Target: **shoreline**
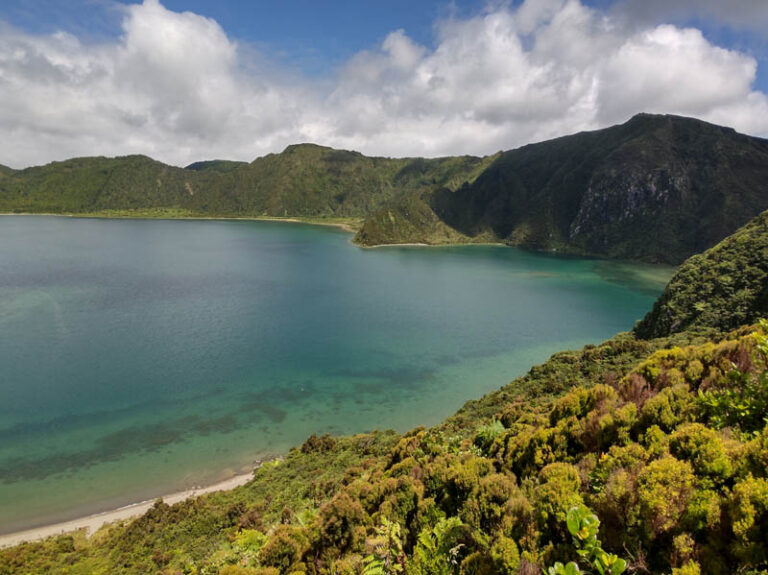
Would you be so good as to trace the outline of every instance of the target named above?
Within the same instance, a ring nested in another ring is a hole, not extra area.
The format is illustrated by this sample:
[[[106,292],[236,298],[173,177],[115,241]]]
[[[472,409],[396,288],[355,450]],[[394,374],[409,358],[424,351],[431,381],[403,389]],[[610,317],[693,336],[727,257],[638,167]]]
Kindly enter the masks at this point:
[[[356,246],[362,249],[378,249],[390,247],[420,247],[435,248],[458,247],[468,246],[517,247],[501,242],[461,242],[439,243],[432,243],[404,242],[402,243],[386,243],[370,245],[355,243]]]
[[[354,236],[349,240],[352,245],[364,250],[371,250],[383,248],[412,247],[440,248],[470,246],[512,247],[547,254],[610,260],[631,263],[648,263],[631,260],[619,260],[586,254],[563,252],[556,250],[541,250],[513,245],[505,242],[483,241],[450,242],[430,243],[411,242],[393,243],[383,243],[371,245],[363,244],[355,241],[355,236],[362,225],[363,218],[350,218],[351,222],[335,221],[322,221],[322,218],[316,219],[304,219],[300,217],[254,216],[213,216],[179,215],[139,213],[101,213],[97,212],[85,213],[0,212],[0,217],[7,216],[38,216],[70,218],[119,220],[123,219],[144,220],[158,220],[171,221],[175,220],[194,221],[257,221],[312,225],[337,228]]]
[[[581,258],[625,263],[678,268],[683,262],[674,264],[636,259],[627,259],[569,249],[565,246],[558,248],[538,248],[534,246],[521,245],[504,242],[480,241],[426,243],[410,242],[367,245],[355,241],[355,237],[362,227],[364,218],[346,218],[350,221],[322,221],[322,217],[317,219],[296,217],[260,216],[208,216],[156,214],[104,213],[72,213],[0,212],[0,216],[43,216],[90,219],[112,219],[159,220],[222,221],[260,221],[312,225],[337,228],[354,236],[348,240],[353,245],[364,250],[392,247],[418,247],[437,248],[470,246],[503,247],[514,248],[541,254],[570,258]]]
[[[84,530],[88,538],[105,525],[134,518],[144,514],[153,506],[158,499],[162,499],[166,504],[171,505],[199,496],[220,491],[228,491],[246,484],[252,479],[256,470],[260,467],[261,462],[248,473],[240,474],[207,486],[194,488],[169,494],[123,506],[110,510],[70,520],[5,534],[0,534],[0,548],[12,547],[21,543],[38,541],[50,537],[69,533],[80,530]]]
[[[37,216],[90,219],[110,219],[163,220],[168,221],[177,220],[200,221],[257,221],[312,225],[336,228],[351,234],[356,235],[362,225],[363,218],[349,218],[350,222],[338,221],[322,221],[322,218],[315,219],[292,216],[288,217],[268,216],[219,216],[152,214],[146,213],[106,213],[94,212],[89,213],[11,212],[0,212],[0,216]],[[415,242],[387,243],[368,245],[355,242],[354,237],[349,240],[356,247],[366,250],[393,247],[419,247],[438,248],[468,246],[482,246],[515,247],[503,242],[458,242],[424,243]]]
[[[337,228],[349,233],[356,234],[358,230],[352,222],[334,221],[325,221],[310,219],[303,219],[299,217],[255,216],[215,216],[146,214],[114,213],[116,214],[94,212],[90,213],[75,213],[21,212],[17,213],[11,212],[1,212],[0,216],[38,216],[91,219],[129,219],[152,220],[180,220],[203,221],[261,221],[313,225]]]

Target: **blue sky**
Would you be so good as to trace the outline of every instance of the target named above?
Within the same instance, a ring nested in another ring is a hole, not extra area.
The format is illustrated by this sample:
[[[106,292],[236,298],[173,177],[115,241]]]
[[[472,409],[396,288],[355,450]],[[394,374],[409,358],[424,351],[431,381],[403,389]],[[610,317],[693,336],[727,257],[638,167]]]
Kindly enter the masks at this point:
[[[191,11],[214,19],[233,37],[265,46],[277,54],[284,53],[300,62],[313,56],[324,66],[338,64],[355,52],[369,47],[392,31],[402,28],[422,43],[429,43],[435,20],[453,15],[465,16],[482,11],[486,2],[474,1],[456,3],[441,1],[388,0],[384,2],[320,2],[309,0],[285,0],[277,2],[238,0],[221,0],[214,2],[202,0],[168,0],[163,3],[166,8],[176,11]],[[50,32],[62,29],[93,40],[121,34],[119,3],[106,0],[5,0],[0,7],[0,17],[29,31]],[[137,0],[121,4],[141,4]]]
[[[380,155],[469,153],[482,154],[582,129],[592,129],[619,122],[640,111],[679,113],[729,125],[759,136],[768,132],[768,3],[749,0],[561,0],[494,1],[392,0],[372,2],[151,0],[124,2],[109,0],[4,0],[0,6],[0,82],[0,129],[15,136],[14,145],[0,145],[0,164],[25,165],[76,154],[144,152],[174,164],[217,155],[247,160],[297,141],[312,140]],[[222,97],[237,105],[222,106]]]
[[[253,43],[287,65],[296,66],[308,74],[322,74],[341,64],[352,55],[381,41],[392,31],[403,28],[411,38],[424,45],[432,45],[435,22],[449,17],[461,18],[481,13],[490,3],[480,0],[447,1],[439,0],[334,1],[299,0],[263,1],[237,0],[166,0],[163,5],[174,11],[191,11],[214,19],[234,38]],[[120,4],[141,4],[137,0],[121,2],[109,0],[4,0],[0,8],[0,18],[28,31],[46,33],[65,30],[85,40],[96,41],[119,35],[121,18]],[[768,91],[768,31],[760,35],[758,26],[753,29],[747,26],[734,27],[709,14],[698,14],[696,10],[681,10],[657,11],[653,21],[700,28],[707,37],[719,45],[751,53],[762,64],[758,71],[758,88]],[[618,3],[614,0],[586,0],[585,5],[608,11]]]

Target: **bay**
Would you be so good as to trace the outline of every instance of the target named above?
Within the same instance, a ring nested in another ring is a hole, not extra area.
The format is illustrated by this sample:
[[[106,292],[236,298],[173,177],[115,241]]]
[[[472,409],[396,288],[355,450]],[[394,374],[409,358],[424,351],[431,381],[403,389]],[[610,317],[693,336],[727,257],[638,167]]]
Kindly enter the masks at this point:
[[[284,223],[234,221],[112,220],[25,216],[0,217],[0,534],[59,521],[211,482],[251,467],[256,460],[286,451],[313,433],[354,433],[378,428],[402,430],[437,423],[469,400],[500,387],[556,351],[598,342],[630,327],[648,311],[672,271],[668,268],[539,254],[500,246],[420,247],[406,246],[364,250],[350,244],[350,235],[334,228]]]

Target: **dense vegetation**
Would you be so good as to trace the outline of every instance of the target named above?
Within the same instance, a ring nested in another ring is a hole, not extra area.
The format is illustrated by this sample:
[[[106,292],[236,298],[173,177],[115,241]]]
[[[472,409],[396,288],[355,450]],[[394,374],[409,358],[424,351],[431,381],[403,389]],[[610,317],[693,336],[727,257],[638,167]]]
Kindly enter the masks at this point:
[[[182,170],[138,155],[121,158],[81,158],[18,171],[0,167],[0,212],[66,213],[153,217],[257,217],[346,218],[364,222],[355,240],[361,244],[502,242],[536,248],[676,264],[716,243],[768,208],[768,142],[696,120],[669,116],[639,115],[622,125],[552,140],[483,158],[465,156],[430,159],[413,158],[399,159],[367,157],[361,154],[309,144],[295,145],[248,163],[219,160],[195,163]]]
[[[768,316],[768,213],[764,213],[716,246],[703,254],[691,257],[676,273],[652,310],[636,328],[636,333],[642,337],[659,337],[683,330],[704,327],[711,327],[726,330],[755,321],[760,317]]]
[[[262,157],[249,164],[219,160],[192,164],[185,169],[168,166],[143,156],[116,158],[80,158],[17,171],[0,171],[0,211],[8,212],[98,214],[119,214],[125,216],[134,211],[143,216],[153,212],[172,216],[331,217],[361,218],[397,196],[435,185],[452,189],[475,177],[492,159],[467,157],[424,159],[369,158],[357,153],[304,144],[289,147],[283,152]]]
[[[313,436],[284,459],[261,466],[250,483],[230,492],[210,495],[170,506],[159,500],[146,516],[101,530],[88,540],[83,534],[65,535],[0,551],[0,573],[135,573],[249,575],[329,574],[402,575],[572,574],[588,568],[592,573],[716,574],[768,574],[768,321],[722,331],[758,312],[733,305],[728,297],[708,301],[713,261],[752,262],[753,247],[768,242],[763,216],[720,245],[685,265],[689,294],[702,294],[715,321],[685,323],[672,335],[645,340],[625,333],[596,346],[558,354],[498,391],[470,403],[442,424],[430,429],[419,428],[400,436],[391,432],[346,437]],[[750,265],[729,269],[732,285],[744,285],[754,275]]]

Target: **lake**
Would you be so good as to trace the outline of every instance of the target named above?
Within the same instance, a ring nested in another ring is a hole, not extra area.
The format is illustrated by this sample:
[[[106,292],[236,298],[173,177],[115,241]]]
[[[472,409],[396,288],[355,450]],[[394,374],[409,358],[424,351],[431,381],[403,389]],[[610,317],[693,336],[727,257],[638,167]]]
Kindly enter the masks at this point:
[[[257,459],[286,451],[313,433],[355,433],[376,428],[400,430],[438,423],[467,401],[504,385],[556,351],[595,343],[628,329],[650,309],[672,269],[540,254],[497,246],[357,248],[348,233],[333,228],[272,222],[127,220],[0,216],[0,533],[71,518],[211,482],[250,467]]]

